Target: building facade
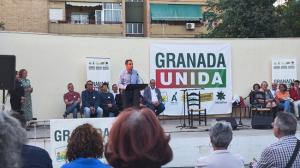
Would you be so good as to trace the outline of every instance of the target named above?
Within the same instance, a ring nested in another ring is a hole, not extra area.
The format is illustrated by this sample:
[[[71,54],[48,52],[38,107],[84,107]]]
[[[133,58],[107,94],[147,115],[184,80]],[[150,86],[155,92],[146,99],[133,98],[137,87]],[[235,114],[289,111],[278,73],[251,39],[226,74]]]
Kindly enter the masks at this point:
[[[5,30],[10,31],[33,32],[64,34],[84,34],[93,35],[116,36],[129,36],[152,37],[194,37],[207,33],[207,27],[204,21],[204,14],[207,5],[206,0],[24,0],[20,1],[4,0],[0,0],[0,22],[4,23]]]

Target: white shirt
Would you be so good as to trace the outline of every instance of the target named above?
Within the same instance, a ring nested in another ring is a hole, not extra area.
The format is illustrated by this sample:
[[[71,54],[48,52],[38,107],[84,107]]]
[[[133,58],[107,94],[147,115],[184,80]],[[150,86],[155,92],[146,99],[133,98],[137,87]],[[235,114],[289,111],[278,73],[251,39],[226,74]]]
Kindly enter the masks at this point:
[[[152,101],[151,99],[152,102],[157,102],[158,101],[157,94],[155,90],[155,88],[153,89],[151,89],[151,97]]]
[[[232,154],[227,150],[215,150],[209,155],[204,157],[200,157],[197,161],[197,163],[196,168],[244,168],[244,162],[240,156]]]

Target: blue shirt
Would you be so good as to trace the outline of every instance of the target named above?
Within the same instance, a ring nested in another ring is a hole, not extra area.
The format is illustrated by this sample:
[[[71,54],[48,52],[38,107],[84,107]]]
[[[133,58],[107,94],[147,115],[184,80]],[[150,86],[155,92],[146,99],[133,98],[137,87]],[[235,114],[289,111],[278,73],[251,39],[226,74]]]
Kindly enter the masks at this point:
[[[103,163],[99,160],[95,158],[79,158],[63,165],[61,168],[109,168],[111,167]]]
[[[119,86],[119,88],[124,89],[125,89],[128,84],[138,84],[140,83],[139,76],[138,72],[135,70],[133,68],[130,74],[127,70],[123,70],[120,75]]]
[[[35,146],[25,145],[22,146],[21,156],[22,164],[21,168],[52,168],[52,161],[49,155],[46,150],[43,149]]]
[[[87,91],[89,90],[84,90],[81,95],[82,99],[82,105],[83,109],[85,107],[91,107],[91,106],[96,108],[99,107],[100,103],[99,97],[99,93],[98,92],[94,90],[91,92]]]

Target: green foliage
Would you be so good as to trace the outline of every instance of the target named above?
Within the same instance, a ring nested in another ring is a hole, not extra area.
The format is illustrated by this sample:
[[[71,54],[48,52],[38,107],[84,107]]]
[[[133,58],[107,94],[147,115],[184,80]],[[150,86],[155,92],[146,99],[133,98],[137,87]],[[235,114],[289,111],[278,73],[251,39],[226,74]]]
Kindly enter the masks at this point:
[[[300,37],[300,0],[289,0],[284,4],[276,7],[276,13],[280,20],[278,27],[278,31],[277,36],[284,37]]]
[[[275,11],[275,7],[273,5],[276,0],[208,0],[209,8],[208,12],[214,12],[216,15],[208,19],[209,23],[209,29],[212,31],[209,33],[209,37],[239,38],[257,38],[272,37],[276,36],[277,29],[279,20],[277,19]]]

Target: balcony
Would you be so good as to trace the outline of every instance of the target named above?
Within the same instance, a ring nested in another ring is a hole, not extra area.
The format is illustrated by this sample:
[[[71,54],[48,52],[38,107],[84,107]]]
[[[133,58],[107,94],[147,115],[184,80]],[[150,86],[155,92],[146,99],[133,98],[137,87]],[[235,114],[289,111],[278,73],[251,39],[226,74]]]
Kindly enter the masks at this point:
[[[49,23],[49,33],[64,34],[87,34],[111,36],[123,36],[123,28],[122,24],[80,24],[60,23]]]
[[[207,34],[207,31],[206,26],[204,26],[200,24],[196,24],[195,28],[192,30],[187,30],[185,24],[180,25],[164,24],[153,24],[153,22],[150,26],[150,36],[153,37],[195,37],[198,35],[203,34]]]

